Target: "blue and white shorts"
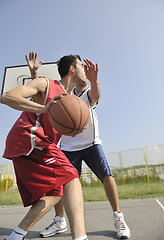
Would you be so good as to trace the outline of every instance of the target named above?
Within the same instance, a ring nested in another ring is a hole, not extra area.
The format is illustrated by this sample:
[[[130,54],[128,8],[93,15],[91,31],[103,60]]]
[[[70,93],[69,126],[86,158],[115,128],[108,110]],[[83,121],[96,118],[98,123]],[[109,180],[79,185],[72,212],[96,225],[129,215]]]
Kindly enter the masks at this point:
[[[78,170],[80,176],[81,174],[82,161],[84,161],[86,164],[101,181],[102,183],[104,178],[104,177],[108,175],[113,176],[109,166],[108,163],[107,159],[101,145],[100,144],[96,144],[88,148],[82,150],[70,152],[71,151],[66,151],[62,150],[73,166]]]

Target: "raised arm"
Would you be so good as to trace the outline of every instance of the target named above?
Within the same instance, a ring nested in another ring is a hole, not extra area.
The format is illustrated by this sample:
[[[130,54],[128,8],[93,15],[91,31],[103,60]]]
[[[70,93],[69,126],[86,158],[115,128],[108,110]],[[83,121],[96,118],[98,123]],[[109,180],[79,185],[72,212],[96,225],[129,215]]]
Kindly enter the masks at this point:
[[[97,63],[95,64],[91,61],[88,59],[84,59],[84,61],[86,64],[84,67],[86,76],[89,81],[91,85],[91,88],[88,94],[90,100],[90,104],[93,106],[94,106],[99,102],[100,96],[100,88],[98,80],[98,65]]]
[[[46,92],[47,82],[45,78],[37,78],[39,79],[35,79],[28,84],[23,86],[18,87],[11,90],[2,94],[0,101],[0,103],[5,104],[17,110],[25,111],[29,112],[42,113],[46,112],[49,110],[49,106],[45,106],[43,105],[45,90]],[[27,99],[28,98],[37,95],[35,94],[39,94],[40,97],[38,102],[34,102]]]
[[[38,74],[38,70],[41,65],[43,62],[43,60],[41,60],[38,64],[37,59],[37,53],[31,52],[29,52],[29,59],[26,54],[25,57],[25,58],[29,67],[31,75],[31,78],[34,79],[39,77]]]

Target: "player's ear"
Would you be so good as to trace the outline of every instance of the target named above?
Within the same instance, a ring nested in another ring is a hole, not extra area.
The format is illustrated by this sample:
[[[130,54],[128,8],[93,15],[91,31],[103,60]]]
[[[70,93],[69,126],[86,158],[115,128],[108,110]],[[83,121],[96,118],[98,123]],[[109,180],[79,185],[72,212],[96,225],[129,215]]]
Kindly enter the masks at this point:
[[[75,69],[73,65],[70,65],[69,71],[72,73],[74,73]]]

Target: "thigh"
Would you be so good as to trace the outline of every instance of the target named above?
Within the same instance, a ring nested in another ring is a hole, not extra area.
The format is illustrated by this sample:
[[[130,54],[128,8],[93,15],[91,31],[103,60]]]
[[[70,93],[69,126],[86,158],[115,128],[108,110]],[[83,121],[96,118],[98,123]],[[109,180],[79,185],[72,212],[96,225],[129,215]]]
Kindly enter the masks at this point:
[[[24,206],[28,206],[41,197],[45,195],[58,196],[62,195],[63,189],[63,185],[69,182],[75,178],[79,178],[78,172],[62,152],[54,146],[49,147],[51,148],[46,149],[46,148],[41,151],[37,149],[34,149],[29,156],[21,156],[12,158],[16,174],[18,187],[24,204]]]
[[[85,155],[85,159],[84,160],[87,165],[102,182],[103,182],[103,180],[106,175],[111,175],[112,177],[112,173],[108,164],[108,162],[104,152],[101,145],[99,144],[97,144],[90,147],[91,148],[86,149]]]
[[[65,155],[69,160],[72,165],[78,170],[79,174],[79,176],[81,175],[82,159],[81,155],[81,151],[72,151],[74,152],[64,151],[63,149],[63,152]]]

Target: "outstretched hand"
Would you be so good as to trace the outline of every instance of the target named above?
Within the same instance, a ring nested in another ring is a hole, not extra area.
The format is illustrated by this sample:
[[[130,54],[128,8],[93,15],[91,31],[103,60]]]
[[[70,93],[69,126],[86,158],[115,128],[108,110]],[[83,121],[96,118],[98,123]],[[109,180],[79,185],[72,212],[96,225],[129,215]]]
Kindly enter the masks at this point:
[[[43,62],[43,60],[41,60],[38,64],[37,59],[37,53],[31,52],[29,52],[29,59],[26,54],[25,56],[26,60],[30,70],[32,73],[35,72],[36,72]]]
[[[98,81],[98,65],[97,63],[95,64],[91,61],[88,59],[84,59],[84,63],[85,61],[86,65],[84,65],[85,74],[87,78],[90,82],[94,82]]]

